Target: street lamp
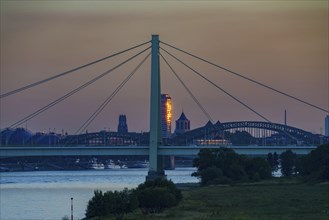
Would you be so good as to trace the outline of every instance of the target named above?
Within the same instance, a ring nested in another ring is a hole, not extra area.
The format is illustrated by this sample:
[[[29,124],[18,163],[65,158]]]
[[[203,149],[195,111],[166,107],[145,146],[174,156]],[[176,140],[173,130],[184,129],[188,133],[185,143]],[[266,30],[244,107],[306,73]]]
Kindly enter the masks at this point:
[[[71,196],[71,220],[73,220],[73,198]]]

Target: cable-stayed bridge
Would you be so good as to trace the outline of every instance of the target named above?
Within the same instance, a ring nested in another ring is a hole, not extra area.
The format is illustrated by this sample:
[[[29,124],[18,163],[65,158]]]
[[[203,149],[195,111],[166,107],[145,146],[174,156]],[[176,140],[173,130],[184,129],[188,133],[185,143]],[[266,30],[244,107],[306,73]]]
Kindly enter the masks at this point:
[[[144,154],[147,148],[150,159],[150,166],[149,177],[163,175],[163,170],[159,162],[160,158],[157,156],[170,152],[171,155],[177,155],[181,152],[190,150],[194,156],[201,147],[191,146],[191,140],[203,136],[209,138],[224,138],[226,131],[237,129],[245,129],[251,133],[268,131],[277,133],[284,137],[293,146],[282,146],[276,150],[289,149],[299,149],[301,148],[293,145],[312,145],[304,148],[303,153],[308,152],[314,148],[314,144],[319,144],[323,141],[323,137],[303,130],[285,125],[278,124],[273,122],[252,107],[211,80],[204,74],[185,62],[169,51],[171,49],[189,56],[210,65],[269,90],[304,104],[319,111],[329,113],[329,111],[323,108],[258,81],[202,58],[165,42],[160,41],[158,35],[153,35],[151,40],[103,58],[91,62],[56,75],[16,89],[0,95],[1,99],[6,98],[34,87],[64,76],[87,67],[107,60],[135,49],[140,49],[139,52],[108,70],[86,82],[62,96],[12,124],[6,129],[1,132],[1,140],[2,146],[0,149],[1,155],[11,156],[7,147],[8,139],[7,132],[22,125],[38,116],[54,106],[84,89],[132,60],[146,53],[146,55],[131,72],[82,124],[73,135],[69,135],[63,138],[58,146],[50,148],[40,148],[36,149],[41,156],[42,152],[66,152],[69,156],[71,151],[78,150],[74,145],[84,145],[81,152],[95,153],[97,149],[105,154],[109,154],[117,149],[122,153],[129,149],[132,155],[135,149]],[[128,147],[110,146],[106,149],[108,137],[112,134],[110,132],[86,133],[88,127],[113,99],[145,62],[151,56],[151,82],[150,105],[150,132],[147,137],[148,140],[147,147],[138,147],[132,146]],[[170,146],[163,146],[163,139],[161,136],[161,105],[160,58],[162,59],[202,112],[209,119],[209,123],[203,127],[174,137],[165,144]],[[220,92],[225,94],[239,104],[259,117],[262,121],[257,122],[253,121],[216,123],[208,112],[170,63],[168,57],[185,67],[198,77]],[[29,152],[33,151],[32,147],[21,146],[16,146],[16,155],[21,155],[30,156]],[[234,149],[243,153],[242,149],[247,147],[238,148],[238,146],[230,146]],[[91,146],[96,139],[101,146]],[[259,149],[272,148],[264,145]],[[249,147],[252,151],[256,152],[254,147]],[[51,155],[51,153],[44,153],[44,155]]]

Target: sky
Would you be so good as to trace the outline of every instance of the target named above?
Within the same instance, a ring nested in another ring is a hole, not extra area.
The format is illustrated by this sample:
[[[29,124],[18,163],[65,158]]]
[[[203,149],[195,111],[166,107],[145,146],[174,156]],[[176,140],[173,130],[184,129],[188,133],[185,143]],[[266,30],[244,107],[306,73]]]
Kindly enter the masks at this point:
[[[328,1],[130,1],[30,1],[1,1],[1,32],[0,37],[1,67],[1,94],[54,75],[145,42],[151,40],[152,34],[158,34],[161,40],[196,55],[325,109],[329,110],[328,37]],[[326,113],[258,86],[224,71],[204,63],[165,46],[161,45],[204,75],[216,84],[251,107],[274,123],[284,123],[284,110],[287,110],[287,124],[315,133],[323,132]],[[22,125],[32,131],[75,132],[90,116],[147,54],[143,54],[127,64],[50,109]],[[130,52],[52,81],[10,96],[0,99],[0,115],[1,129],[5,128],[123,61],[141,50],[137,49]],[[126,114],[129,131],[149,131],[150,58],[148,59],[92,123],[88,126],[88,131],[117,130],[119,114]],[[214,120],[223,122],[236,121],[263,121],[263,119],[193,73],[162,51],[161,53],[169,62]],[[208,120],[173,74],[165,63],[161,59],[160,64],[162,93],[167,93],[172,97],[173,107],[173,121],[172,130],[175,130],[174,122],[183,111],[190,120],[192,129],[203,126]]]

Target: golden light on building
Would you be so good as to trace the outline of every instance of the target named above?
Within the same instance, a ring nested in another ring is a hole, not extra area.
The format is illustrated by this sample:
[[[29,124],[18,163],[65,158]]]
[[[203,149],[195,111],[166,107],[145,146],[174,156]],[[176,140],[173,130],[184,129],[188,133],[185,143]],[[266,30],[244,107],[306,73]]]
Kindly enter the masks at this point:
[[[172,113],[172,106],[171,99],[167,99],[166,106],[166,111],[167,109],[166,114],[167,123],[171,125]]]
[[[171,97],[167,94],[161,94],[162,118],[162,137],[165,138],[169,138],[171,134],[171,130],[172,112],[172,104]]]

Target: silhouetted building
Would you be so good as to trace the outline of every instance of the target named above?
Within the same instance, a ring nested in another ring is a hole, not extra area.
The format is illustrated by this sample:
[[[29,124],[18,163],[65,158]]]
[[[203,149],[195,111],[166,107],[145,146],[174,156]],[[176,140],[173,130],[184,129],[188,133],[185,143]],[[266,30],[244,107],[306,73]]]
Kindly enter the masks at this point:
[[[176,126],[175,133],[178,134],[182,134],[188,131],[190,131],[190,120],[188,120],[183,111],[181,114],[181,115],[177,121],[176,119]]]
[[[162,138],[169,138],[171,134],[171,129],[172,111],[172,106],[171,97],[167,94],[161,94],[161,104],[162,122]]]
[[[55,145],[59,143],[60,139],[60,135],[57,134],[53,132],[45,133],[41,132],[37,132],[30,138],[29,143],[29,144],[36,145],[46,145],[44,146],[51,145]]]
[[[119,133],[128,133],[128,128],[127,124],[126,115],[120,115],[119,117],[118,132]]]
[[[29,143],[29,141],[33,134],[29,131],[23,128],[10,129],[8,128],[2,131],[1,132],[0,137],[1,145],[24,145]]]
[[[329,136],[329,115],[327,115],[325,119],[325,136]]]

